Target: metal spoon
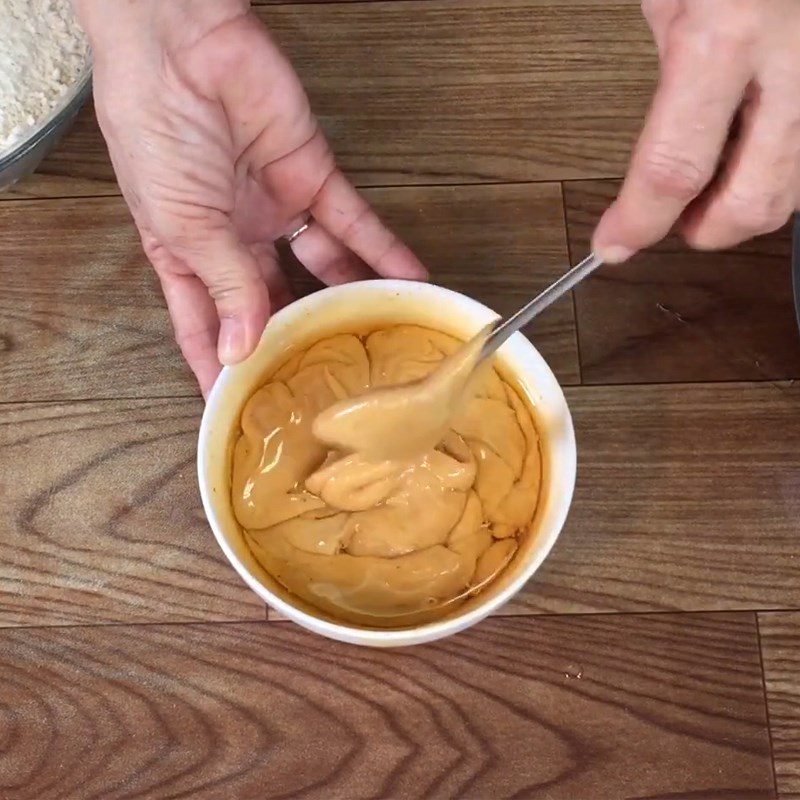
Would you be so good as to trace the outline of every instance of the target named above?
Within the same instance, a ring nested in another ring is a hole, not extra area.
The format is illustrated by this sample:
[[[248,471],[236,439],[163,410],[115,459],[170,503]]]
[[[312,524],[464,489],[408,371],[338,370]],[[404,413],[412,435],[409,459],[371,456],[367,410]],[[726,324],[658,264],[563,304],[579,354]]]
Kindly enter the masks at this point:
[[[412,383],[373,389],[359,396],[344,399],[324,410],[313,421],[313,434],[322,442],[346,452],[358,453],[372,460],[384,461],[420,455],[435,447],[446,433],[455,409],[465,392],[478,363],[492,355],[505,340],[601,265],[601,260],[592,254],[564,275],[506,321],[499,321],[487,336],[488,325],[478,334],[450,355],[426,377]]]
[[[536,316],[602,265],[602,260],[593,253],[567,272],[531,301],[510,317],[504,321],[500,322],[487,338],[479,357],[479,362],[490,356],[514,333],[518,331],[532,321]]]

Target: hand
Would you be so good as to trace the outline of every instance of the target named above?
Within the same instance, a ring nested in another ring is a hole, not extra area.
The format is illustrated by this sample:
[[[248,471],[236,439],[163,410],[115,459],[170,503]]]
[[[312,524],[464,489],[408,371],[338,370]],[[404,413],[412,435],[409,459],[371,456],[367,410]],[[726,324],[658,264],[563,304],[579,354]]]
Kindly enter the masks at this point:
[[[367,265],[384,277],[425,278],[425,270],[411,252],[386,228],[339,170],[292,67],[243,0],[139,0],[135,3],[108,4],[106,0],[78,0],[78,10],[93,43],[96,110],[119,182],[163,289],[178,343],[206,395],[223,365],[236,363],[252,353],[271,311],[289,300],[287,283],[278,266],[274,241],[300,227],[310,214],[315,222],[291,245],[298,259],[326,284],[340,283],[363,276]]]
[[[700,249],[725,248],[782,226],[800,203],[800,4],[795,0],[644,0],[643,9],[656,39],[661,63],[660,83],[619,197],[601,220],[594,236],[593,249],[609,261],[620,261],[663,238],[676,223],[689,244]],[[739,128],[731,138],[731,126]]]

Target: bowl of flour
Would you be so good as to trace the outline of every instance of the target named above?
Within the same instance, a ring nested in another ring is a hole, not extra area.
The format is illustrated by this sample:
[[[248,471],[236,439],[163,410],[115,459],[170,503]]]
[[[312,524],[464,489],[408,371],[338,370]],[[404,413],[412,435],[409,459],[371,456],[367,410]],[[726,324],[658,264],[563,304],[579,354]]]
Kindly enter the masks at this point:
[[[70,0],[0,0],[0,191],[5,190],[35,169],[70,126],[91,90],[91,60],[87,40],[74,15]]]

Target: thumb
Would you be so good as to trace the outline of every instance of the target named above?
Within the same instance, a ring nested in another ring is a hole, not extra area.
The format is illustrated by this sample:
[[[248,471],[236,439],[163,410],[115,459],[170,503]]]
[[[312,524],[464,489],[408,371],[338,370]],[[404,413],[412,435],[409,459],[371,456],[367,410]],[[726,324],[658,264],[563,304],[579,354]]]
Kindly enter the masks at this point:
[[[227,228],[201,233],[194,242],[184,241],[167,243],[173,254],[182,259],[203,282],[215,304],[220,323],[217,350],[220,363],[227,365],[239,363],[253,352],[262,334],[270,313],[269,293],[256,260],[250,250],[239,241],[232,229]]]
[[[591,250],[605,263],[612,264],[618,264],[626,261],[632,257],[639,247],[629,244],[634,237],[629,229],[628,221],[618,201],[615,201],[606,211],[601,218],[592,236]]]

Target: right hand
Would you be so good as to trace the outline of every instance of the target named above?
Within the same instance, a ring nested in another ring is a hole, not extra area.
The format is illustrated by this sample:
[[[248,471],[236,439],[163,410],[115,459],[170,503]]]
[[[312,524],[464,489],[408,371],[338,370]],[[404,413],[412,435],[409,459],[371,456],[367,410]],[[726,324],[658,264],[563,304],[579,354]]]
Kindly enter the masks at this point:
[[[301,262],[328,285],[363,277],[367,265],[382,276],[423,280],[427,272],[413,254],[384,225],[339,170],[302,87],[289,62],[242,0],[149,0],[111,4],[104,0],[78,0],[79,13],[93,43],[96,111],[123,192],[140,233],[145,251],[159,275],[179,345],[206,396],[223,365],[239,362],[254,350],[271,311],[289,300],[287,283],[279,268],[274,241],[298,228],[310,214],[315,222],[291,246]]]
[[[618,199],[601,219],[593,238],[593,249],[607,261],[622,261],[663,238],[677,224],[688,244],[699,249],[728,248],[754,236],[776,230],[786,222],[800,202],[800,2],[796,0],[643,0],[643,8],[654,34],[661,62],[660,83]],[[738,114],[738,134],[731,138],[731,127]]]

